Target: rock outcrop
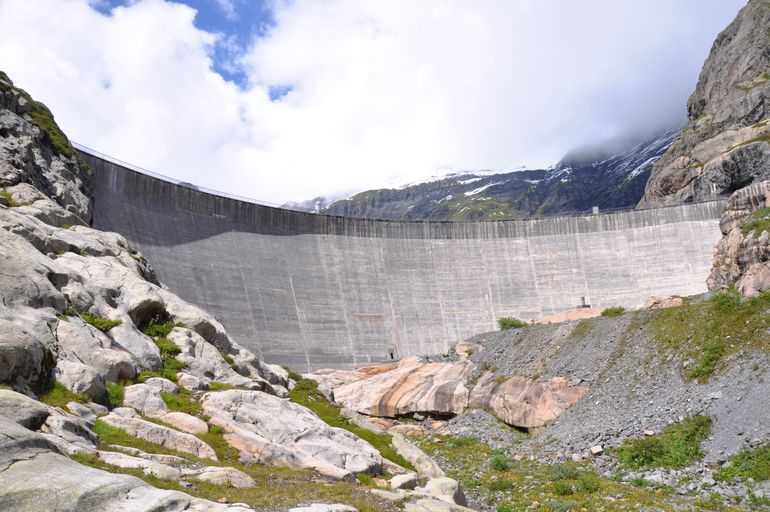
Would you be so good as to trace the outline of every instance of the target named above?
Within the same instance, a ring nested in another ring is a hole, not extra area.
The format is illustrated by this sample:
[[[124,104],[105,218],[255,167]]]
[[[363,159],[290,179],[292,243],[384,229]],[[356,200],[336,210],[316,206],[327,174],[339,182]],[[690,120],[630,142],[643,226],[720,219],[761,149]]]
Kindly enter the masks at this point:
[[[241,452],[241,460],[250,462],[313,469],[323,474],[337,478],[351,479],[356,472],[379,473],[382,464],[380,454],[366,442],[347,431],[331,427],[305,408],[285,400],[261,392],[244,390],[229,390],[205,394],[203,407],[213,423],[223,427],[226,441]]]
[[[770,23],[770,3],[766,0],[750,0],[730,25],[718,36],[704,65],[697,86],[688,103],[689,122],[664,156],[655,164],[639,207],[650,207],[694,201],[703,201],[718,195],[730,193],[748,185],[770,178],[770,128],[767,121],[770,116],[770,47],[767,36],[767,28]]]
[[[713,269],[707,281],[709,289],[723,291],[734,285],[744,296],[753,296],[770,288],[770,209],[770,181],[763,181],[736,191],[731,197],[720,222],[720,228],[724,236],[718,244],[715,252]]]
[[[538,429],[552,422],[563,412],[586,394],[587,388],[575,386],[564,378],[536,379],[516,376],[500,380],[491,373],[477,370],[467,356],[468,347],[463,346],[456,362],[433,362],[417,356],[405,358],[396,364],[362,368],[350,371],[324,371],[305,376],[314,380],[337,402],[359,413],[373,417],[397,417],[417,414],[443,417],[459,415],[468,407],[487,408],[507,424],[521,428]],[[471,382],[471,376],[477,372],[482,374],[477,382]]]

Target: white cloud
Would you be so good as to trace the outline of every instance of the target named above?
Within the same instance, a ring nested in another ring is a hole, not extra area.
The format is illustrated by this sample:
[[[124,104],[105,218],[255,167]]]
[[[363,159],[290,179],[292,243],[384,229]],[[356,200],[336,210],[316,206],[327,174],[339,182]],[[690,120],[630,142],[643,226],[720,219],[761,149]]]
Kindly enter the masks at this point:
[[[215,0],[220,9],[224,12],[225,16],[229,19],[237,19],[237,14],[234,3],[235,4],[234,0]]]
[[[244,91],[212,71],[212,48],[226,39],[194,28],[194,9],[161,0],[141,0],[102,16],[84,0],[0,0],[0,69],[51,107],[65,131],[75,140],[122,159],[200,185],[277,202],[343,190],[353,190],[407,182],[434,175],[437,169],[488,169],[551,165],[572,147],[630,131],[647,131],[682,117],[686,100],[716,34],[734,17],[743,0],[650,0],[643,2],[540,0],[461,1],[277,0],[274,6],[275,27],[245,50],[242,64],[251,85]],[[271,103],[267,92],[275,86],[292,86],[288,94]]]

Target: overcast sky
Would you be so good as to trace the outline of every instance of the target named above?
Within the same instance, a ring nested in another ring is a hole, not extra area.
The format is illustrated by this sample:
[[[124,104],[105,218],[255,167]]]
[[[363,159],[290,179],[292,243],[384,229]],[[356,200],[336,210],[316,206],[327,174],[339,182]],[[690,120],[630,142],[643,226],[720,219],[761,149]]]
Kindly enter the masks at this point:
[[[402,184],[449,171],[545,167],[558,161],[569,149],[620,135],[648,133],[684,119],[686,101],[716,35],[732,20],[746,0],[297,0],[293,1],[213,0],[166,1],[162,0],[0,0],[0,67],[20,86],[50,106],[61,126],[73,140],[139,166],[203,186],[277,203],[320,195]]]

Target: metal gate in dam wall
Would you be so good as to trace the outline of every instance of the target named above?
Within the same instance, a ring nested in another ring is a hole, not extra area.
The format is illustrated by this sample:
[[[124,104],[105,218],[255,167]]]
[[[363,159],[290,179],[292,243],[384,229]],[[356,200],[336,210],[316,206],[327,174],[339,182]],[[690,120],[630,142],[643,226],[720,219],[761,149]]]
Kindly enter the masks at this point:
[[[122,233],[149,259],[161,281],[181,297],[215,313],[235,340],[271,363],[286,364],[298,370],[361,365],[416,354],[442,353],[461,339],[497,328],[497,319],[506,315],[528,320],[577,306],[583,298],[595,308],[618,306],[638,309],[649,296],[689,295],[704,292],[715,245],[720,237],[719,220],[724,201],[606,214],[560,217],[523,221],[447,222],[404,222],[343,218],[291,211],[234,199],[173,183],[87,153],[81,153],[96,173],[94,228]]]

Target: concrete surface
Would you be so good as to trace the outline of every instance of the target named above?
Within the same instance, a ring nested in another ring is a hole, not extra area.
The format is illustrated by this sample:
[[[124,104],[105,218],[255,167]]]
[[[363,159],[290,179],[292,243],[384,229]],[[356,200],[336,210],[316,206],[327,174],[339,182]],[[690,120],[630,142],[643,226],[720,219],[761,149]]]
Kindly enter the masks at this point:
[[[497,328],[497,319],[506,315],[531,320],[579,305],[582,297],[595,308],[618,306],[640,308],[649,296],[688,295],[706,291],[705,280],[711,268],[713,249],[721,235],[718,224],[724,201],[649,210],[525,221],[452,222],[401,222],[331,217],[285,210],[229,199],[171,183],[83,153],[97,174],[94,227],[123,234],[142,251],[154,267],[160,280],[183,298],[214,312],[236,340],[272,363],[287,364],[297,370],[326,367],[348,367],[416,354],[441,353],[459,340]]]

